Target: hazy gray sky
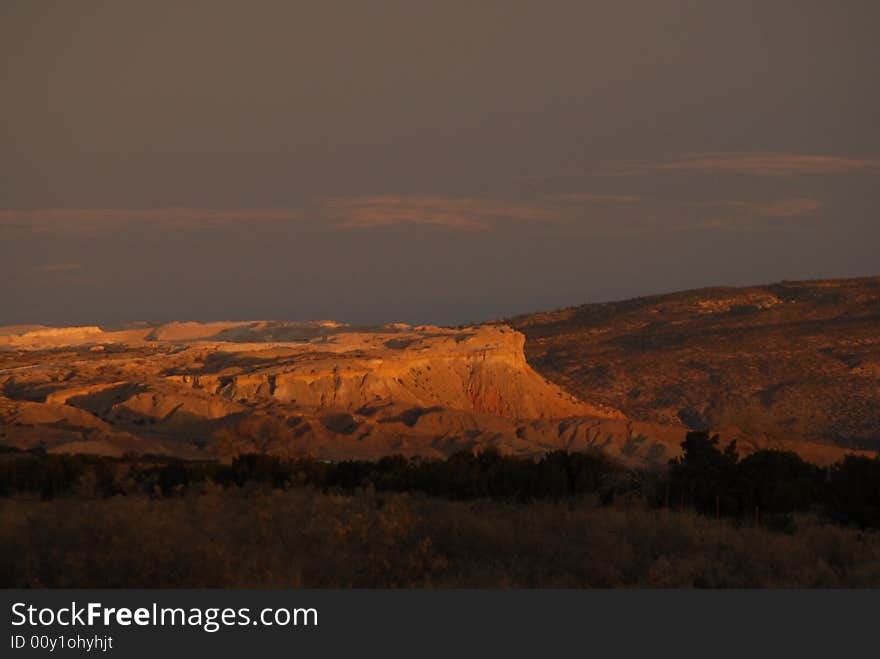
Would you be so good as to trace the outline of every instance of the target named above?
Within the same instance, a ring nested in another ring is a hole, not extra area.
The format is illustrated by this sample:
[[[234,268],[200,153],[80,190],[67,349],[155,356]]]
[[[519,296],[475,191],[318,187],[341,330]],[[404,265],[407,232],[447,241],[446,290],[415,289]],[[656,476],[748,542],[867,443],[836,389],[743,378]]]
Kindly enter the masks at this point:
[[[878,2],[722,1],[348,2],[52,2],[3,0],[0,17],[0,324],[31,322],[53,324],[112,323],[143,319],[329,318],[357,322],[465,322],[566,305],[700,286],[880,274],[880,112]]]

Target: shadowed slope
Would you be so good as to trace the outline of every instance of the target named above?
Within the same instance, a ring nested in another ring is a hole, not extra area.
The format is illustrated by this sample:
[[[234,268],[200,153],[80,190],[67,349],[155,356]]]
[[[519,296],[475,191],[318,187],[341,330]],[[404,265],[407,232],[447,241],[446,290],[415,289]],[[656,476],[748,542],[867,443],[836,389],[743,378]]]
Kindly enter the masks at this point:
[[[633,419],[697,429],[714,428],[747,442],[780,440],[830,442],[844,447],[880,448],[880,277],[848,280],[793,282],[746,288],[714,288],[569,308],[553,312],[531,314],[511,319],[510,323],[527,336],[526,355],[538,371],[575,393],[620,409]]]

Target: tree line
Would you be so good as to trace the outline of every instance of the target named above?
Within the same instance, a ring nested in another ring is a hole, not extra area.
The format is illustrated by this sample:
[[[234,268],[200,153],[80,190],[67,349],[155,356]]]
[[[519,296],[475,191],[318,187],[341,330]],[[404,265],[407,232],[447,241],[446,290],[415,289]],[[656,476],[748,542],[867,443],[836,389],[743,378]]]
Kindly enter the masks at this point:
[[[740,458],[735,443],[722,446],[719,436],[703,432],[690,432],[682,444],[682,455],[663,469],[635,468],[624,465],[599,452],[552,451],[539,457],[508,456],[490,448],[477,452],[460,452],[443,459],[391,456],[375,461],[357,460],[330,462],[309,458],[285,459],[265,454],[243,454],[227,464],[209,461],[189,461],[157,456],[128,456],[120,458],[9,450],[0,456],[0,496],[31,494],[46,500],[81,492],[100,497],[140,494],[155,497],[179,497],[198,484],[213,483],[225,488],[255,485],[274,488],[309,486],[328,492],[344,493],[369,487],[379,492],[413,492],[454,500],[490,499],[508,503],[561,502],[593,497],[603,506],[621,499],[639,499],[654,507],[693,510],[706,515],[759,522],[785,530],[795,512],[810,512],[834,522],[866,528],[880,528],[880,459],[853,455],[827,467],[813,465],[791,451],[761,450]]]

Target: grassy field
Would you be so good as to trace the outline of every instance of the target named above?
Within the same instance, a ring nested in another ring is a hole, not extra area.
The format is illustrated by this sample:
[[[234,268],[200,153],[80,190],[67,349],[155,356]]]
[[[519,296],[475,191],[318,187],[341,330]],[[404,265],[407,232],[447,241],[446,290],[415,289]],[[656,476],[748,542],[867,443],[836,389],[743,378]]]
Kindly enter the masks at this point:
[[[880,585],[880,534],[821,523],[809,515],[796,516],[793,531],[782,534],[735,521],[649,508],[642,503],[621,501],[606,507],[587,497],[576,502],[513,504],[483,500],[462,502],[416,494],[378,493],[366,488],[349,495],[323,493],[309,486],[274,490],[259,486],[223,488],[207,482],[180,497],[116,496],[102,499],[79,493],[45,502],[31,496],[0,498],[0,586],[11,587],[578,587],[827,587]]]

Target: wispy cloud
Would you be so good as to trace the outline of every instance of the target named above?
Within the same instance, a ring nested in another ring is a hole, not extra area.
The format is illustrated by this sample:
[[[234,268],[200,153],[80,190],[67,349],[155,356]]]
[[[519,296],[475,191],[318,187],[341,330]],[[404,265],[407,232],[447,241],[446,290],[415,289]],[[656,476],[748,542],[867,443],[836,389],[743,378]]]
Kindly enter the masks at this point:
[[[485,230],[495,221],[511,220],[530,221],[544,221],[552,219],[555,215],[552,210],[537,205],[471,198],[426,197],[418,196],[377,196],[330,200],[325,203],[325,211],[329,218],[336,221],[338,226],[345,228],[372,228],[399,225],[428,225],[468,231]]]
[[[772,231],[797,226],[791,221],[813,215],[823,205],[813,198],[797,197],[773,200],[726,200],[691,203],[686,206],[710,209],[712,213],[707,217],[701,217],[689,222],[678,223],[672,227],[676,231],[715,231],[760,232]]]
[[[51,263],[37,266],[33,269],[34,272],[41,273],[66,273],[77,272],[83,269],[83,265],[80,263]]]
[[[693,205],[721,209],[729,209],[750,215],[769,218],[792,218],[810,215],[817,211],[823,205],[820,201],[805,197],[795,197],[782,199],[761,201],[747,200],[723,200],[697,203]]]
[[[623,167],[625,171],[656,171],[716,174],[743,174],[761,176],[780,176],[785,177],[805,175],[836,174],[880,174],[880,158],[864,158],[769,152],[720,152],[716,153],[693,154],[670,160],[656,163],[631,164]]]
[[[708,152],[688,154],[666,159],[625,161],[598,163],[593,167],[577,171],[529,175],[521,178],[534,181],[543,181],[592,177],[620,177],[641,176],[660,173],[748,175],[766,177],[790,177],[811,175],[854,174],[880,175],[880,157],[852,157],[817,154],[803,154],[779,152]]]
[[[682,222],[669,227],[673,232],[726,232],[749,233],[764,233],[781,227],[769,223],[745,219],[741,217],[708,217],[688,222]]]
[[[575,193],[553,195],[551,199],[562,202],[579,203],[635,203],[641,201],[642,197],[635,195],[609,194]]]
[[[215,209],[180,207],[167,207],[148,209],[112,209],[108,208],[50,209],[0,209],[0,227],[16,229],[33,232],[63,231],[84,232],[106,229],[119,225],[137,223],[152,223],[174,228],[212,227],[233,223],[284,221],[298,219],[302,216],[298,211],[282,209]]]

